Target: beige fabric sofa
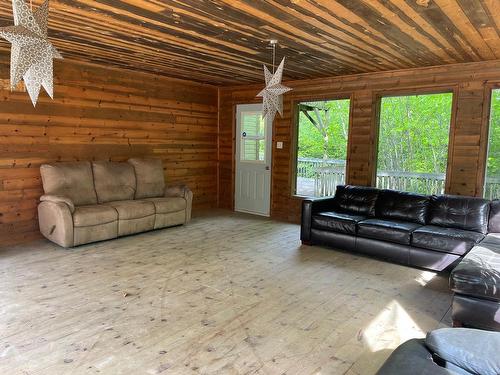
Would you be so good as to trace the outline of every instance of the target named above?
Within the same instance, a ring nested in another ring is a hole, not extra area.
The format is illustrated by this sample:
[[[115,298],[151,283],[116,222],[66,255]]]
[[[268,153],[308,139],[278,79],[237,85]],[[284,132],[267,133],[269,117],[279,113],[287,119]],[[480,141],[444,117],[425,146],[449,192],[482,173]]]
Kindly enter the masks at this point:
[[[38,211],[40,231],[48,239],[64,247],[71,247],[92,242],[111,239],[126,235],[187,223],[191,219],[192,193],[186,186],[165,186],[162,162],[158,159],[136,159],[123,162],[111,162],[105,161],[44,164],[40,168],[45,195],[41,196]]]

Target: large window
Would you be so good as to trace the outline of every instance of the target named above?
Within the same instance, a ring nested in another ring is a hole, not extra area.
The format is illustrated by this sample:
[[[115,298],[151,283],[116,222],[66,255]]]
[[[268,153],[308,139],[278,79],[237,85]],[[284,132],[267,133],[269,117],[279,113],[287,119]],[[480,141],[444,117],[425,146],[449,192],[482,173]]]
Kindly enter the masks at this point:
[[[489,199],[500,199],[500,89],[496,89],[492,91],[491,106],[489,133],[489,139],[488,154],[486,166],[486,178],[484,192],[484,196]]]
[[[334,195],[336,185],[345,183],[345,172],[349,123],[350,99],[345,99],[309,102],[302,102],[298,104],[298,128],[296,186],[295,191],[296,195],[318,197]]]
[[[377,171],[377,187],[427,194],[444,194],[452,104],[452,93],[385,97],[381,99]]]

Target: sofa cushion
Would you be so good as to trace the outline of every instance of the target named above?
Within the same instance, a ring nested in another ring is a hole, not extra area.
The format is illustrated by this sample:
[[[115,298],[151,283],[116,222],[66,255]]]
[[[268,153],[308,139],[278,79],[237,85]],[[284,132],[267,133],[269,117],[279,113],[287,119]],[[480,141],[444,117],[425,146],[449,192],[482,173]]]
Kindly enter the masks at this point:
[[[118,213],[118,220],[126,220],[142,218],[155,214],[155,205],[151,202],[140,200],[130,200],[124,201],[109,202],[105,204],[114,208]]]
[[[368,216],[375,216],[375,206],[379,190],[375,188],[370,187],[343,185],[337,187],[335,198],[335,203],[338,209],[359,215]]]
[[[492,299],[500,302],[500,243],[491,243],[486,240],[475,246],[471,250],[453,270],[450,277],[450,287],[455,292],[476,297]]]
[[[161,159],[148,159],[132,158],[127,161],[134,167],[136,178],[136,188],[135,199],[149,198],[154,197],[160,197],[164,196],[165,186],[165,182],[162,162]]]
[[[500,245],[500,233],[490,233],[486,235],[484,239],[481,243],[487,243],[496,245]]]
[[[133,219],[125,220],[118,220],[118,235],[123,236],[153,230],[155,223],[156,219],[156,215],[150,215],[145,217]]]
[[[356,223],[367,218],[365,216],[342,212],[328,211],[330,212],[320,212],[312,216],[312,227],[318,229],[326,230],[355,235],[356,233]]]
[[[496,375],[500,374],[500,359],[498,355],[500,347],[500,332],[490,332],[481,330],[466,328],[442,328],[428,333],[425,342],[427,347],[440,358],[449,363],[464,371],[464,373],[487,375]]]
[[[166,197],[162,198],[148,198],[143,200],[151,202],[154,204],[156,213],[161,214],[180,211],[186,209],[186,204],[187,204],[185,199],[180,197]]]
[[[423,225],[426,223],[427,213],[429,207],[430,197],[425,195],[389,190],[384,190],[379,193],[376,206],[376,216],[381,218],[401,220],[418,223]]]
[[[489,223],[488,232],[493,233],[500,233],[500,200],[495,200],[491,202],[490,207]]]
[[[469,231],[453,228],[447,228],[431,225],[426,225],[415,230],[412,235],[411,245],[416,247],[461,255],[465,254],[467,252],[475,245],[483,239],[484,235],[473,231]]]
[[[90,162],[63,162],[65,163],[43,164],[40,168],[43,186],[45,194],[50,195],[63,196],[67,197],[73,202],[75,206],[97,204],[97,198],[94,186],[93,175]]]
[[[487,231],[490,202],[487,200],[479,198],[455,196],[444,195],[442,196],[432,196],[428,224],[433,225],[450,228],[454,228],[477,232],[485,234]]]
[[[95,187],[99,204],[100,203],[123,200],[132,200],[134,197],[136,186],[136,180],[133,166],[128,163],[120,162],[98,161],[92,163]]]
[[[118,215],[116,210],[112,207],[104,205],[90,205],[88,206],[82,206],[76,207],[75,211],[73,215],[73,222],[75,227],[80,227],[91,226],[109,223],[118,220]]]
[[[113,221],[113,222],[91,226],[74,227],[74,241],[73,246],[76,246],[89,243],[91,242],[100,241],[111,239],[118,237],[118,221]]]
[[[358,235],[363,237],[398,243],[408,245],[410,244],[411,234],[413,231],[421,226],[420,224],[398,220],[370,219],[369,219],[358,222]]]

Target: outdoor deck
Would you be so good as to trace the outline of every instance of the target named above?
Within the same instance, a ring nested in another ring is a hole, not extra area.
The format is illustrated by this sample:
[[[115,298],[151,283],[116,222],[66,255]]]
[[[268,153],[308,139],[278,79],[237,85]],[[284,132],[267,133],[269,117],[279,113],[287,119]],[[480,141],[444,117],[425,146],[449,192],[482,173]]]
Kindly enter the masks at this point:
[[[345,162],[340,160],[327,160],[307,158],[299,158],[297,169],[297,186],[296,193],[301,196],[316,197],[333,196],[337,185],[345,183]],[[435,194],[444,194],[445,186],[445,174],[433,173],[418,173],[398,171],[379,171],[377,174],[377,188],[407,191],[430,195]],[[496,199],[500,198],[500,178],[487,178],[486,180],[484,197],[488,199]]]

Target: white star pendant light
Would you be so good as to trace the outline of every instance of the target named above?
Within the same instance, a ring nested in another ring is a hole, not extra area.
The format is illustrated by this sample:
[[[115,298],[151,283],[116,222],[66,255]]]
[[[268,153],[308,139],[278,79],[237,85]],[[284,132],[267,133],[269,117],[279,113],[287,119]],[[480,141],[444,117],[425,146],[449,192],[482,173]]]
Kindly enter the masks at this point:
[[[49,41],[47,37],[47,29],[49,4],[49,0],[47,0],[37,9],[33,12],[30,6],[23,0],[12,0],[14,22],[14,26],[0,28],[0,36],[7,40],[12,44],[11,51],[11,61],[10,72],[11,88],[15,88],[22,78],[23,79],[27,90],[33,104],[35,106],[42,86],[51,98],[53,98],[53,58],[63,58],[56,49]]]
[[[272,122],[277,112],[283,117],[283,94],[292,90],[291,88],[284,86],[281,82],[283,73],[285,58],[283,58],[279,66],[273,74],[268,70],[267,66],[264,65],[264,72],[266,87],[256,95],[263,98],[263,109],[262,116],[267,118],[268,121]],[[273,67],[274,63],[276,41],[270,41],[273,48]]]
[[[273,76],[266,66],[264,64],[264,71],[266,86],[257,96],[263,98],[263,117],[267,117],[272,122],[277,111],[283,117],[283,100],[282,95],[287,92],[292,90],[292,89],[281,84],[285,58],[284,57]]]

